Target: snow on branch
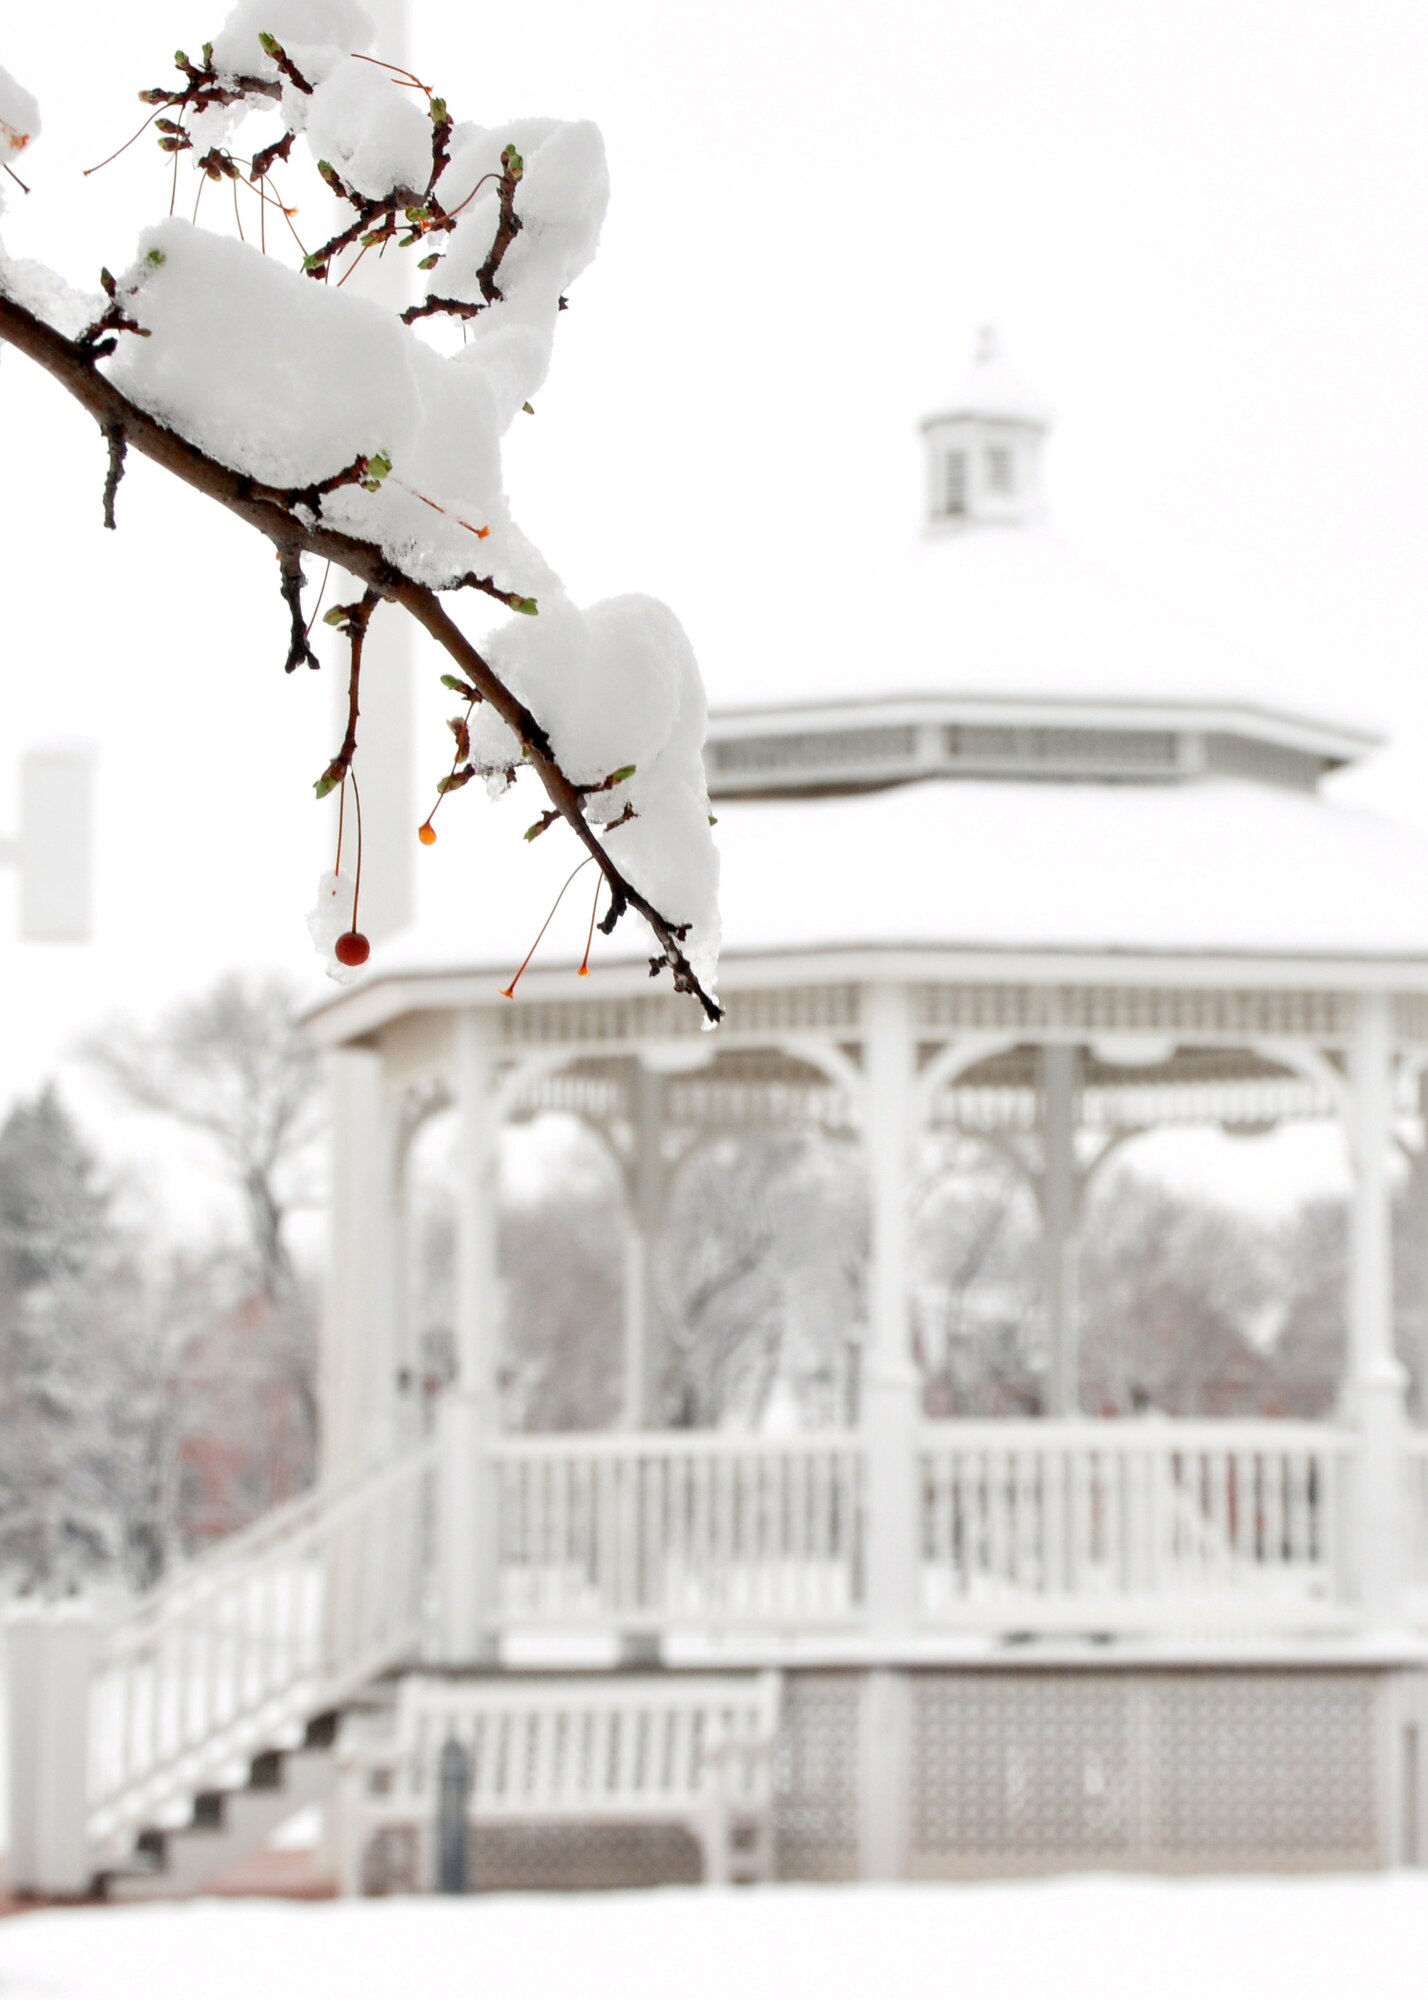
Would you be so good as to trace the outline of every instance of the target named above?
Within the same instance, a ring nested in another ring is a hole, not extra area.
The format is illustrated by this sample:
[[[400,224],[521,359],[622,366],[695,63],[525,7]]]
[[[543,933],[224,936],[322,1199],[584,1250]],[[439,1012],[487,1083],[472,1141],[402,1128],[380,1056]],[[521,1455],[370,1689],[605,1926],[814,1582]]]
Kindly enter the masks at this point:
[[[716,1021],[717,869],[702,762],[705,696],[687,639],[666,607],[634,596],[580,610],[512,518],[502,482],[501,439],[546,379],[557,319],[596,246],[609,192],[602,141],[592,124],[528,118],[491,130],[454,118],[444,96],[368,51],[369,25],[351,0],[242,0],[197,58],[178,51],[176,81],[141,92],[175,189],[182,160],[214,194],[203,223],[169,214],[141,232],[133,260],[88,298],[47,268],[0,257],[0,336],[60,381],[99,424],[109,450],[103,509],[109,526],[127,451],[138,451],[251,523],[275,548],[288,627],[285,668],[317,664],[304,607],[304,557],[339,565],[365,588],[360,604],[336,608],[349,651],[351,700],[345,740],[315,789],[344,791],[357,770],[358,674],[366,625],[383,604],[396,604],[436,639],[458,671],[442,677],[466,703],[451,725],[457,753],[435,802],[482,774],[494,791],[527,766],[550,801],[536,828],[564,820],[601,871],[609,893],[603,931],[632,911],[652,932],[651,972],[665,972]],[[365,257],[412,253],[428,284],[423,300],[397,313],[345,286]],[[0,165],[39,128],[34,102],[0,70]],[[308,156],[317,213],[337,208],[336,225],[317,243],[303,240],[289,182]],[[445,600],[470,591],[513,614],[475,643]]]

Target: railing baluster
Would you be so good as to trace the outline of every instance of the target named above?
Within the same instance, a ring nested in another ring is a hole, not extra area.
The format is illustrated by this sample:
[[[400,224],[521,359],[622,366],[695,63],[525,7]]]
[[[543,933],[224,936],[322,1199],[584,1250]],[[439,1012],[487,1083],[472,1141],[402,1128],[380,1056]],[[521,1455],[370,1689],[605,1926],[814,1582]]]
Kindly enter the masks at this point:
[[[1277,1572],[1284,1566],[1283,1477],[1283,1459],[1261,1451],[1258,1455],[1264,1499],[1265,1543],[1261,1559],[1268,1570]]]
[[[1293,1567],[1306,1566],[1311,1562],[1312,1539],[1309,1516],[1309,1458],[1307,1453],[1292,1450],[1285,1457],[1287,1493],[1287,1523],[1286,1534],[1288,1561]]]
[[[1064,1449],[1053,1449],[1040,1456],[1041,1494],[1040,1506],[1041,1546],[1039,1588],[1041,1596],[1054,1596],[1065,1592],[1065,1507],[1068,1454]]]

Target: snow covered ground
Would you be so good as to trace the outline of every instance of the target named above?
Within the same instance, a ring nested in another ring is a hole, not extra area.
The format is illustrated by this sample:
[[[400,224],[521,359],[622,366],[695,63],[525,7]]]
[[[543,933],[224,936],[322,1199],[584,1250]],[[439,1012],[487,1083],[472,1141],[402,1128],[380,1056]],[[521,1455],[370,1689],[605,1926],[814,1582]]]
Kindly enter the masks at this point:
[[[498,2000],[776,2000],[943,2000],[951,1993],[987,2000],[1132,2000],[1240,2000],[1287,1993],[1295,2000],[1339,2000],[1368,1991],[1378,2000],[1418,2000],[1428,1968],[1428,1874],[1362,1878],[1177,1882],[1083,1878],[1035,1884],[724,1892],[676,1890],[628,1895],[401,1901],[319,1905],[203,1903],[147,1910],[48,1912],[0,1923],[0,1993],[10,2000],[203,2000],[447,2000],[479,1994]]]

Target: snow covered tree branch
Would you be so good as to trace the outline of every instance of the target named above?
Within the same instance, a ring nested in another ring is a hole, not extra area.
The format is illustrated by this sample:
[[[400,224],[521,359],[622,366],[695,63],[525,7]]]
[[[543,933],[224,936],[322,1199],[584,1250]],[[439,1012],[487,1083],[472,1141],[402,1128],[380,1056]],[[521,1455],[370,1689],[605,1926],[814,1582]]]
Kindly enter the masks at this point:
[[[631,912],[652,934],[651,962],[716,1021],[717,869],[702,762],[704,696],[688,640],[666,607],[636,596],[579,609],[512,518],[501,480],[501,438],[543,383],[568,290],[594,254],[608,193],[602,141],[593,126],[527,118],[493,130],[454,120],[443,96],[369,53],[370,27],[353,0],[241,0],[197,61],[177,53],[178,82],[141,92],[174,177],[187,157],[206,186],[229,189],[235,234],[170,215],[143,233],[129,267],[85,295],[45,265],[0,255],[0,339],[45,369],[97,423],[105,442],[104,521],[112,527],[127,453],[138,452],[247,522],[273,545],[287,624],[285,669],[316,665],[303,559],[332,564],[357,582],[361,598],[327,614],[347,643],[350,696],[344,741],[315,786],[319,797],[356,779],[361,647],[371,616],[396,605],[430,634],[457,671],[441,677],[465,705],[451,725],[457,752],[433,805],[479,776],[497,793],[526,766],[550,800],[531,833],[563,819],[605,879],[605,933]],[[343,287],[364,257],[415,251],[429,284],[424,300],[396,312]],[[301,152],[311,156],[316,206],[339,209],[338,225],[307,249],[274,174],[297,172]],[[13,158],[39,128],[35,102],[0,70],[0,162]],[[356,887],[350,925],[322,930],[329,947],[357,935]],[[250,119],[270,122],[262,144],[239,151]],[[297,267],[270,253],[290,243]]]

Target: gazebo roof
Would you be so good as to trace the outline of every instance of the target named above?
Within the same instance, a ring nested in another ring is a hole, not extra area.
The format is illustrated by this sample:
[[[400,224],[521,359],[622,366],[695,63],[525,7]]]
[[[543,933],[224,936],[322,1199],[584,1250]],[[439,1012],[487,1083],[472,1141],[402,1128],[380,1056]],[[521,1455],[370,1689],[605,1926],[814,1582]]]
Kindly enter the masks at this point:
[[[1428,841],[1390,822],[1316,796],[1234,780],[1209,780],[1183,787],[933,781],[862,793],[778,802],[733,801],[719,810],[725,960],[879,951],[1055,954],[1062,958],[1147,957],[1227,962],[1269,960],[1292,964],[1385,963],[1428,977]],[[409,930],[376,951],[363,987],[387,986],[390,1013],[401,1012],[406,983],[459,973],[510,978],[570,865],[570,849],[549,837],[483,877],[476,926],[448,921]],[[571,891],[536,959],[546,973],[565,966],[572,988],[588,925],[588,895]],[[607,943],[596,936],[590,992],[598,993],[601,967],[644,959],[632,919]],[[519,847],[511,809],[506,856]],[[340,989],[322,1011],[342,1006]]]
[[[1300,658],[1256,660],[1225,639],[1234,617],[1208,577],[1202,605],[1190,590],[1168,604],[1110,570],[1047,525],[1040,468],[1051,412],[1010,361],[993,330],[981,330],[972,364],[942,408],[922,424],[926,469],[922,533],[909,533],[904,509],[881,501],[850,516],[846,540],[799,543],[796,509],[779,569],[780,588],[759,601],[757,638],[707,662],[717,735],[750,714],[834,704],[926,700],[981,710],[1041,708],[1067,714],[1125,706],[1129,723],[1149,709],[1238,715],[1248,736],[1307,743],[1306,730],[1330,766],[1361,755],[1378,741],[1372,723],[1344,701],[1340,682],[1315,686]],[[949,462],[956,465],[955,497],[946,484]]]
[[[1019,525],[931,526],[919,537],[899,536],[872,558],[853,589],[831,563],[827,576],[810,578],[787,601],[795,630],[761,634],[760,642],[718,662],[710,684],[715,716],[809,704],[933,695],[981,704],[1041,702],[1059,705],[1230,708],[1252,716],[1294,718],[1345,738],[1343,756],[1361,754],[1380,740],[1371,719],[1356,715],[1337,697],[1304,699],[1297,661],[1262,662],[1200,626],[1195,605],[1166,605],[1088,555],[1050,525],[1033,520]]]
[[[1299,700],[1296,682],[1269,677],[1080,559],[1040,521],[1038,462],[1046,412],[985,340],[966,392],[929,424],[929,526],[899,573],[793,593],[798,645],[748,647],[756,681],[721,672],[708,758],[722,860],[723,955],[735,985],[740,962],[835,960],[888,951],[939,958],[939,977],[956,977],[955,957],[1050,955],[1054,978],[1113,959],[1196,961],[1195,979],[1242,977],[1249,961],[1270,962],[1291,984],[1325,978],[1325,968],[1386,967],[1415,991],[1428,984],[1428,840],[1321,795],[1320,778],[1376,745],[1372,732]],[[499,861],[480,871],[476,919],[417,928],[379,947],[353,1005],[330,995],[323,1032],[336,1038],[440,1001],[429,982],[460,973],[494,997],[523,958],[576,855],[557,833],[523,847],[531,802],[524,786],[489,817],[479,840]],[[584,950],[595,878],[585,876],[551,922],[532,982],[547,992]],[[610,943],[597,938],[592,968],[644,964],[644,928],[628,917]]]
[[[797,643],[762,645],[721,663],[711,689],[714,743],[757,726],[783,729],[817,718],[892,712],[935,713],[939,718],[1133,728],[1158,724],[1211,728],[1312,751],[1327,767],[1353,761],[1380,744],[1371,724],[1301,695],[1292,661],[1270,667],[1246,658],[1108,573],[1045,525],[1031,524],[930,532],[872,583],[852,592],[830,586],[800,597]]]

